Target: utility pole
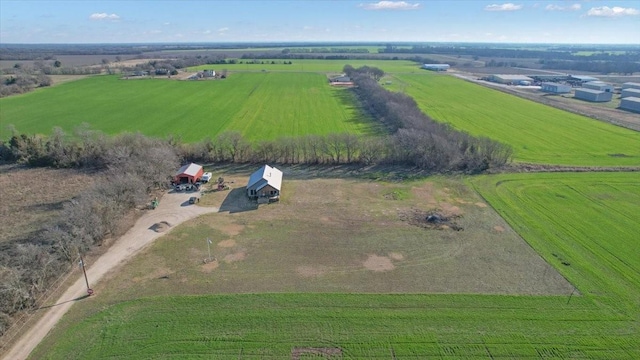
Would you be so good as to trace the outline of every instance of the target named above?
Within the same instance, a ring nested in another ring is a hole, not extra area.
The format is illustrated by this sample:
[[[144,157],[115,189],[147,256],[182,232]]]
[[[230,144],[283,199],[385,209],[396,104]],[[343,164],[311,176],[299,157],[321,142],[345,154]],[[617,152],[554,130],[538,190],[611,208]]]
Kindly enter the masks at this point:
[[[93,290],[90,288],[88,280],[87,273],[86,275],[85,263],[83,259],[81,253],[80,255],[80,259],[79,266],[82,268],[86,284],[87,288],[87,293],[89,296],[93,294]]]

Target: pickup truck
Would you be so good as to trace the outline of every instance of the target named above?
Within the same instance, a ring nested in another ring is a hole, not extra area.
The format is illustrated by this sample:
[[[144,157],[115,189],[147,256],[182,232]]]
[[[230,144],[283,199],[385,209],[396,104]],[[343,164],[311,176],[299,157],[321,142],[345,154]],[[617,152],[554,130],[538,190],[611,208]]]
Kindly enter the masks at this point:
[[[205,172],[201,178],[200,182],[206,183],[210,181],[212,177],[212,173],[210,172]]]

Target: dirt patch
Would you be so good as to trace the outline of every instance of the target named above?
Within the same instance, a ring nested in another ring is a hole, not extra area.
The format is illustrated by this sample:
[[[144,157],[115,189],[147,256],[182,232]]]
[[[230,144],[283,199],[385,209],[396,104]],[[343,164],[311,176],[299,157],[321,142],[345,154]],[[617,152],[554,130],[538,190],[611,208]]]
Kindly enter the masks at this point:
[[[159,233],[167,231],[171,226],[167,221],[163,221],[156,223],[151,226],[150,229],[151,230],[156,232]]]
[[[229,224],[224,226],[219,230],[231,236],[235,236],[239,234],[243,231],[245,226],[244,225],[234,224]]]
[[[375,255],[371,254],[363,264],[366,269],[377,272],[391,271],[396,268],[389,257]]]
[[[235,246],[236,245],[236,241],[232,239],[227,239],[229,240],[224,240],[218,243],[217,245],[220,247],[227,248],[231,248]]]
[[[313,277],[317,277],[323,275],[327,272],[327,268],[323,266],[300,266],[296,268],[296,272],[301,276],[306,278]]]
[[[486,208],[487,206],[487,204],[480,202],[476,202],[475,205],[481,208]]]
[[[391,252],[390,254],[389,252],[389,258],[391,258],[393,260],[399,261],[404,260],[404,255],[400,253],[395,252]]]
[[[456,220],[462,216],[455,213],[451,208],[458,208],[454,206],[449,208],[449,211],[444,211],[439,209],[427,211],[417,209],[405,210],[400,211],[398,215],[401,220],[406,222],[411,225],[426,229],[437,230],[445,230],[452,229],[458,231],[463,230],[462,226],[459,225]]]
[[[219,267],[219,263],[217,260],[213,260],[215,261],[208,262],[202,265],[201,267],[201,271],[205,273],[210,273]]]
[[[461,209],[459,207],[446,202],[439,203],[441,208],[440,212],[444,215],[448,217],[460,217],[463,213]]]
[[[246,254],[244,251],[240,251],[238,252],[226,255],[223,260],[227,263],[231,263],[244,260],[246,258]]]
[[[498,225],[493,227],[494,230],[501,233],[505,231],[505,228],[501,226]]]

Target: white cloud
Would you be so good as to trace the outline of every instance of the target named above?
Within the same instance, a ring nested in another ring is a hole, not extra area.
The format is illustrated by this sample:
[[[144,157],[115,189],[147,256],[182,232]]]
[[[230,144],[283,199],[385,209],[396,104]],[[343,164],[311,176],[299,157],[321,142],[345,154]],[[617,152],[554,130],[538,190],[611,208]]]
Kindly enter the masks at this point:
[[[522,5],[518,5],[511,3],[507,3],[503,4],[497,4],[487,5],[485,8],[486,11],[516,11],[522,9]]]
[[[418,3],[410,3],[403,1],[380,1],[376,3],[360,4],[360,8],[361,7],[368,10],[415,10],[419,9],[421,5]]]
[[[121,17],[116,14],[98,13],[94,13],[89,16],[89,19],[97,21],[105,20],[116,21],[114,20],[119,20],[120,18]]]
[[[229,29],[228,27],[224,27],[217,30],[219,32],[225,32],[229,30]]]
[[[581,9],[581,4],[574,4],[570,6],[564,6],[552,4],[545,6],[545,10],[550,11],[577,11]]]
[[[613,7],[611,8],[607,6],[600,7],[596,7],[592,8],[587,12],[587,16],[606,17],[612,17],[631,16],[640,15],[640,10],[633,8]]]

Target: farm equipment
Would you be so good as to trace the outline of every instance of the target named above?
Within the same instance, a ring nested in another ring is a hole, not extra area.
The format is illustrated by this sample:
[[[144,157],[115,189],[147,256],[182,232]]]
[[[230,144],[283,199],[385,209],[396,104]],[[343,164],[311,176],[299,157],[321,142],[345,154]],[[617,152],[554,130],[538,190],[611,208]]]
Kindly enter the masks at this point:
[[[220,177],[219,177],[217,181],[217,191],[229,190],[231,188],[225,183],[224,178]]]

